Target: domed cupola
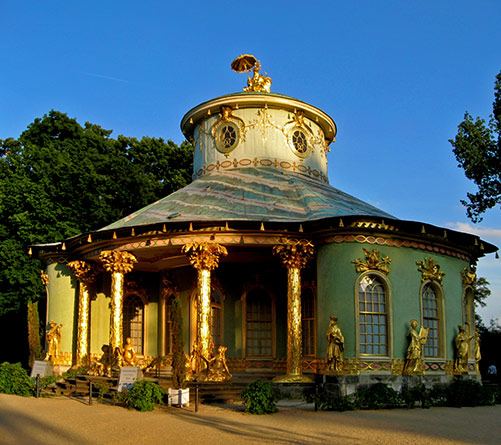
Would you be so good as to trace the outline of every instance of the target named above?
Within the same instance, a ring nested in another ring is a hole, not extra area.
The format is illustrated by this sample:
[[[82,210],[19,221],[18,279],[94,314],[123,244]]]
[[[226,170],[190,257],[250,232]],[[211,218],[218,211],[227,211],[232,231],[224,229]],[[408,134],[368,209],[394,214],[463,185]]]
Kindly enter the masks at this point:
[[[182,119],[181,128],[185,136],[195,146],[193,178],[197,179],[208,173],[249,167],[273,169],[300,173],[327,183],[327,153],[329,145],[334,141],[337,129],[335,123],[326,113],[311,105],[294,98],[270,92],[271,79],[260,73],[261,65],[254,56],[244,55],[232,61],[232,69],[237,72],[252,72],[243,93],[230,94],[205,102],[190,110]]]

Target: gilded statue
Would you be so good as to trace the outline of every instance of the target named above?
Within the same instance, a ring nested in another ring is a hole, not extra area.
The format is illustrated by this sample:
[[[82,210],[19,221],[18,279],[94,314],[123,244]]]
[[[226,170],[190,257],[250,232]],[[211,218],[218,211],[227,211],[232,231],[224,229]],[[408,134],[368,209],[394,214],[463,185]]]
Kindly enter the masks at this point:
[[[116,369],[120,366],[121,360],[121,356],[119,348],[114,349],[111,345],[104,344],[101,349],[103,353],[99,360],[93,363],[89,369],[88,374],[96,376],[103,376],[112,377],[112,370]]]
[[[459,331],[455,338],[456,355],[456,359],[454,369],[457,372],[467,372],[468,368],[468,356],[469,342],[473,337],[468,337],[466,330],[467,324],[463,326],[459,325],[458,328]]]
[[[227,364],[226,357],[226,353],[227,347],[223,346],[219,346],[218,353],[213,356],[210,360],[208,364],[208,375],[207,380],[214,382],[221,382],[230,381],[232,377]]]
[[[247,87],[243,88],[245,92],[270,92],[271,85],[272,81],[270,77],[266,77],[260,73],[261,63],[252,55],[245,54],[238,57],[232,62],[231,67],[234,71],[241,73],[250,71],[252,68],[253,76],[248,78]]]
[[[47,353],[44,360],[49,361],[56,362],[60,354],[61,336],[61,332],[62,324],[58,325],[55,321],[50,321],[49,324],[50,328],[46,335],[47,339],[48,347]]]
[[[328,371],[342,371],[343,365],[344,337],[337,323],[338,317],[331,315],[330,318],[330,323],[326,335],[328,343],[327,349],[327,353]]]
[[[408,334],[411,340],[407,352],[403,372],[404,375],[419,375],[424,374],[423,348],[426,343],[429,330],[421,326],[419,333],[417,332],[418,321],[414,319],[410,321],[411,328]]]
[[[480,339],[480,335],[478,331],[475,331],[473,338],[474,342],[474,354],[476,365],[476,372],[478,373],[480,372],[479,368],[479,364],[481,360]]]
[[[128,366],[132,367],[136,366],[137,362],[137,359],[135,351],[131,343],[131,338],[129,337],[127,338],[126,339],[126,343],[125,343],[122,355],[122,366]]]

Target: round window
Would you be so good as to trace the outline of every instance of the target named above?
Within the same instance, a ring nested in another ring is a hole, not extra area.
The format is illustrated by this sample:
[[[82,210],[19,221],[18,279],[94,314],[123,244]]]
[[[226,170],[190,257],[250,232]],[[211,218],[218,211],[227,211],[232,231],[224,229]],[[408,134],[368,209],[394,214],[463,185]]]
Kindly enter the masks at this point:
[[[311,151],[311,147],[308,144],[308,139],[303,129],[296,127],[290,131],[289,136],[289,143],[294,153],[298,156],[303,158],[308,156],[309,152]]]
[[[215,139],[216,147],[220,152],[224,153],[228,153],[232,151],[238,145],[240,133],[238,127],[234,123],[228,122],[222,122],[218,127],[215,132]]]

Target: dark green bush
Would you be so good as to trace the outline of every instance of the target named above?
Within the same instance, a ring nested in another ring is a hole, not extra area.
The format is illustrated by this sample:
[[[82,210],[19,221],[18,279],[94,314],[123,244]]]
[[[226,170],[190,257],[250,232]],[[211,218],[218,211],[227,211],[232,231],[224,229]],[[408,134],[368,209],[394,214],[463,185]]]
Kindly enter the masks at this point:
[[[337,397],[334,396],[328,392],[322,387],[319,387],[316,393],[311,393],[306,395],[305,399],[307,403],[315,403],[317,409],[328,411],[345,411],[357,409],[357,407],[353,395]]]
[[[145,380],[139,380],[134,383],[132,388],[128,391],[125,397],[125,405],[130,409],[132,408],[141,411],[150,411],[154,409],[156,404],[161,403],[164,394],[164,390],[157,384],[153,382]]]
[[[382,383],[377,383],[365,389],[360,390],[354,394],[355,403],[358,409],[373,409],[394,408],[402,405],[402,400],[399,393],[391,388]]]
[[[241,396],[246,404],[246,412],[253,414],[266,414],[273,413],[277,411],[276,403],[278,398],[270,382],[265,382],[261,380],[257,380],[246,387],[246,389],[242,392]]]
[[[0,365],[0,393],[12,394],[22,396],[34,396],[35,386],[34,380],[30,378],[26,371],[22,368],[20,363],[13,364],[5,362]]]
[[[468,406],[470,407],[494,404],[495,398],[494,392],[482,386],[479,382],[471,380],[456,380],[447,387],[446,396],[446,405],[456,407]]]
[[[414,387],[404,387],[401,392],[400,396],[405,405],[409,408],[415,408],[418,404],[423,408],[429,408],[431,405],[431,395],[429,390],[427,390],[423,383]]]

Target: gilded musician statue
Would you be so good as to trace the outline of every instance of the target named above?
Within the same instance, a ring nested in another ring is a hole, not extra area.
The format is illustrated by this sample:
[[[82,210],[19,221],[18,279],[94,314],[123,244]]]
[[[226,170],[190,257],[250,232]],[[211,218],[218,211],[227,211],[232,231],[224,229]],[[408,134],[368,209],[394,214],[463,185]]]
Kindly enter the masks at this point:
[[[326,335],[328,344],[327,349],[327,355],[328,371],[342,371],[343,365],[344,337],[337,323],[338,317],[331,315],[330,318],[330,323]]]
[[[411,328],[408,334],[410,337],[410,343],[407,351],[403,374],[406,375],[420,375],[424,374],[423,348],[426,343],[429,329],[425,329],[422,325],[419,334],[417,330],[418,321],[414,319],[410,321]]]

